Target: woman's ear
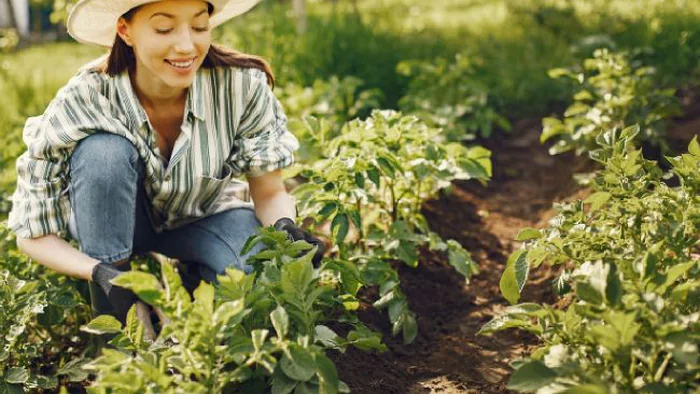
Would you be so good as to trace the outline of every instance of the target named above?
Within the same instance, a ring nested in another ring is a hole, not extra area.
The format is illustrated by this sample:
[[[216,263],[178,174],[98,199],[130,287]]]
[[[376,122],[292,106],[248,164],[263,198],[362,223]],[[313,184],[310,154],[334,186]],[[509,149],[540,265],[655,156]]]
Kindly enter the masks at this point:
[[[130,28],[124,18],[120,18],[117,22],[117,33],[124,42],[127,45],[131,47],[133,45],[130,34],[131,33]]]

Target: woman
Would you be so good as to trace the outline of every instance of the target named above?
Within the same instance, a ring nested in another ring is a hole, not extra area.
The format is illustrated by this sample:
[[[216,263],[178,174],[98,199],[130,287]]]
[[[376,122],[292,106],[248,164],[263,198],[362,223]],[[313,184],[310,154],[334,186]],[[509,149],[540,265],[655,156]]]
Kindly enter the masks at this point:
[[[317,264],[323,253],[323,243],[295,225],[296,210],[293,198],[286,192],[279,170],[292,164],[299,141],[286,129],[286,118],[278,100],[273,96],[274,78],[268,64],[262,59],[211,45],[211,28],[250,9],[259,0],[82,0],[76,4],[68,18],[68,32],[79,42],[111,47],[107,56],[84,67],[60,90],[42,115],[28,119],[23,134],[28,150],[17,159],[18,181],[7,226],[17,235],[18,248],[34,260],[58,272],[89,280],[93,294],[102,290],[112,308],[111,313],[124,323],[127,311],[137,298],[130,291],[111,284],[110,280],[121,274],[132,253],[154,251],[178,260],[200,262],[200,274],[210,282],[229,265],[250,272],[240,251],[245,241],[264,225],[287,231],[291,240],[303,239],[319,247],[314,259]],[[66,231],[81,245],[78,252],[60,236]],[[246,174],[248,185],[234,178]],[[249,190],[251,202],[243,194]]]

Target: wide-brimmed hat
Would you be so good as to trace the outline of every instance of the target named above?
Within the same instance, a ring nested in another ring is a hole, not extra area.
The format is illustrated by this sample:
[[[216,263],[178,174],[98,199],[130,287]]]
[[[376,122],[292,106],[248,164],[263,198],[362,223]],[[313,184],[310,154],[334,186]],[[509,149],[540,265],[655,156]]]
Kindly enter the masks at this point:
[[[72,37],[79,42],[87,44],[95,44],[109,47],[113,44],[116,33],[116,24],[120,16],[135,7],[161,0],[80,0],[72,9],[67,20],[67,30]],[[213,6],[210,22],[212,28],[217,26],[234,17],[244,13],[257,4],[261,0],[204,0]]]

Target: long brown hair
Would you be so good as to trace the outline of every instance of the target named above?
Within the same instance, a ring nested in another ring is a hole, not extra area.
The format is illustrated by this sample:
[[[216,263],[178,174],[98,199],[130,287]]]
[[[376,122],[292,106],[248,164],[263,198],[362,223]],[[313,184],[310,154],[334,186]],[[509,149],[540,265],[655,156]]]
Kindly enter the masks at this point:
[[[212,68],[226,66],[232,66],[244,68],[255,68],[261,70],[266,74],[268,83],[273,89],[275,85],[275,79],[271,68],[268,62],[261,57],[247,54],[215,44],[212,44],[203,62],[202,67],[207,68]],[[99,70],[112,76],[118,75],[125,70],[134,71],[136,64],[135,55],[132,48],[125,43],[117,33],[114,42],[108,56],[102,64],[98,66]],[[134,13],[142,6],[138,6],[131,9],[121,16],[127,21],[130,21]],[[208,2],[208,9],[210,15],[213,10],[213,6]]]

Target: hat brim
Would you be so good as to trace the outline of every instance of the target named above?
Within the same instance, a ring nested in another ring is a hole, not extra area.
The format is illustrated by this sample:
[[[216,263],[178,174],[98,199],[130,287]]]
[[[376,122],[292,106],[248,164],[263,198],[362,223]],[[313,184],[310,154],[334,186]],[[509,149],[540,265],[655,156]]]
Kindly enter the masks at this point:
[[[159,1],[161,0],[81,0],[74,6],[69,15],[66,23],[68,32],[76,41],[86,44],[93,44],[108,47],[112,47],[116,34],[116,25],[118,18],[132,8],[145,4]],[[220,25],[232,18],[246,12],[255,6],[261,0],[206,0],[214,6],[214,10],[211,16],[210,23],[212,28]]]

